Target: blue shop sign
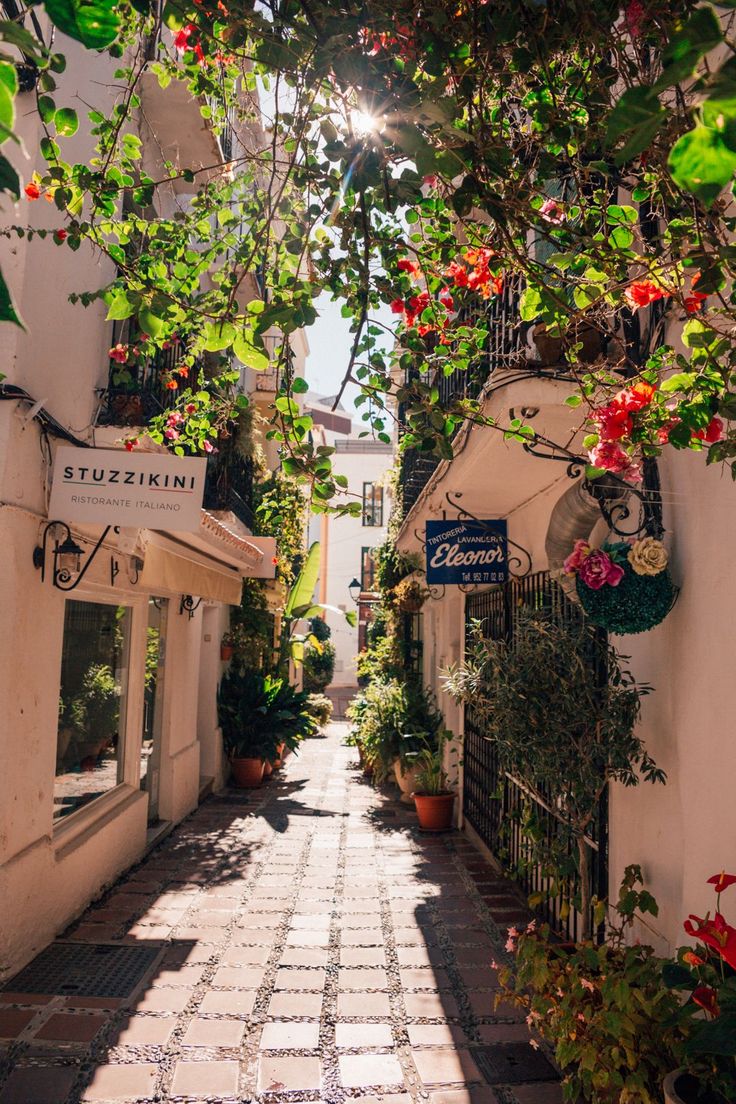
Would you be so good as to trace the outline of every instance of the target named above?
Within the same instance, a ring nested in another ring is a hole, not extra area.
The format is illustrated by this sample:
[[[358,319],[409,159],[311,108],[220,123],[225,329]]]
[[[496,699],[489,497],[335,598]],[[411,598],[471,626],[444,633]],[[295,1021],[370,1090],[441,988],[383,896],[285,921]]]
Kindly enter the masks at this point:
[[[507,524],[504,520],[481,520],[449,521],[427,521],[426,526],[426,578],[428,584],[493,584],[506,582],[508,575]]]

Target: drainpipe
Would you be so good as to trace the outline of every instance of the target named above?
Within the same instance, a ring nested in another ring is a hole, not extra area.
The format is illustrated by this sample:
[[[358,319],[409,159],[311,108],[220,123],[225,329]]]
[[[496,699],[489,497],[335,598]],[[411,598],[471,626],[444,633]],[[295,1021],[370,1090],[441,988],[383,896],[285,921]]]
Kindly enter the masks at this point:
[[[578,602],[574,577],[565,575],[562,569],[564,560],[571,552],[576,539],[587,539],[601,515],[597,500],[586,488],[584,480],[577,480],[558,500],[551,513],[545,544],[549,572],[558,579],[569,598]],[[614,485],[606,489],[608,498],[612,500],[626,497],[626,491],[622,495],[620,486]],[[598,487],[604,482],[599,480]]]

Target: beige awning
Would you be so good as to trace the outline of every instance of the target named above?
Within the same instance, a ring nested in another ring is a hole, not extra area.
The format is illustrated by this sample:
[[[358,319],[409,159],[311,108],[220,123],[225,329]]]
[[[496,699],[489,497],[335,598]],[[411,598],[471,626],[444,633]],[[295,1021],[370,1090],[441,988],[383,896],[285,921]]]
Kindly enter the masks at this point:
[[[140,578],[141,588],[153,594],[187,594],[226,604],[239,605],[242,591],[242,579],[239,573],[223,564],[222,567],[209,566],[154,544],[149,544],[146,549],[143,569]]]

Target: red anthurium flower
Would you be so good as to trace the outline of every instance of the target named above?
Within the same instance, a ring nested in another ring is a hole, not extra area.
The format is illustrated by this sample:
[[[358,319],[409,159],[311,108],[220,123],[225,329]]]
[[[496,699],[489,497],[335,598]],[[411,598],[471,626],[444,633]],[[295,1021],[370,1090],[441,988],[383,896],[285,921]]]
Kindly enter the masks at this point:
[[[688,935],[698,939],[714,950],[732,967],[736,970],[736,928],[728,925],[721,913],[717,912],[712,920],[708,917],[702,919],[692,914],[684,924],[684,928]]]
[[[688,951],[683,954],[683,961],[693,967],[704,965],[706,960],[692,951]]]
[[[720,873],[715,875],[708,879],[708,884],[714,885],[716,892],[720,893],[730,886],[736,884],[736,875],[732,874],[726,874],[724,870]]]
[[[716,992],[713,988],[706,986],[700,986],[692,992],[692,998],[694,1002],[715,1017],[721,1013],[717,1002],[717,996]]]
[[[37,200],[41,194],[40,190],[35,183],[32,182],[25,186],[24,191],[27,198],[32,201]]]

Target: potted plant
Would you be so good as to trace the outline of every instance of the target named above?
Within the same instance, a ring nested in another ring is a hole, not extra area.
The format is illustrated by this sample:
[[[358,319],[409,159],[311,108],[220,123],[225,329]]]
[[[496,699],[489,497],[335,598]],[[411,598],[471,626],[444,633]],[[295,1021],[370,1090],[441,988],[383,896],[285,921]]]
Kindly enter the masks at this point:
[[[420,828],[426,831],[442,832],[451,829],[455,795],[449,786],[449,779],[444,769],[444,747],[448,743],[447,734],[444,730],[439,735],[436,746],[428,746],[415,753],[414,758],[416,769],[415,781],[416,787],[413,795]]]
[[[401,802],[414,803],[414,794],[418,787],[417,781],[421,767],[417,757],[421,751],[434,749],[437,745],[437,730],[403,733],[398,755],[393,763],[395,778],[401,792]]]
[[[394,589],[394,598],[399,608],[404,612],[415,613],[420,611],[429,594],[427,588],[422,586],[418,579],[410,577],[406,577],[399,582]]]
[[[529,795],[555,812],[555,831],[530,840],[536,858],[548,868],[555,895],[563,885],[574,885],[574,897],[564,903],[576,906],[580,912],[583,938],[591,936],[593,919],[590,851],[586,837],[598,811],[602,795],[612,779],[630,787],[644,780],[655,784],[665,780],[636,731],[641,698],[650,688],[638,685],[617,654],[583,619],[561,624],[541,612],[522,607],[516,611],[514,641],[485,639],[479,625],[474,626],[463,663],[448,669],[444,676],[445,688],[456,701],[472,704],[474,717],[494,746],[500,769],[520,781]],[[576,864],[574,883],[569,873],[571,859]]]
[[[578,598],[589,619],[595,624],[617,634],[633,634],[647,631],[662,622],[673,606],[677,592],[668,570],[668,555],[662,542],[649,535],[639,540],[604,542],[599,549],[594,548],[585,540],[576,541],[573,550],[564,562],[564,572],[574,576]]]
[[[221,639],[220,652],[221,660],[224,662],[228,662],[232,659],[234,650],[234,640],[232,632],[226,632]]]
[[[663,1086],[666,1104],[726,1104],[736,1090],[736,928],[727,922],[721,910],[721,894],[736,884],[736,874],[721,872],[708,879],[716,894],[714,917],[708,912],[704,918],[692,914],[684,924],[685,933],[698,941],[695,946],[681,947],[677,953],[677,961],[664,965],[662,975],[665,986],[688,996],[680,1008],[680,1021],[687,1031],[682,1064],[665,1078]]]
[[[657,902],[641,887],[641,870],[633,865],[626,868],[617,903],[608,909],[604,901],[597,904],[598,919],[608,919],[605,942],[598,943],[590,938],[562,945],[546,924],[531,923],[524,929],[510,928],[506,950],[515,956],[513,966],[500,965],[496,1005],[521,1007],[532,1030],[549,1045],[562,1072],[562,1090],[565,1101],[650,1104],[661,1104],[661,1082],[666,1070],[681,1061],[684,1038],[677,1022],[679,1000],[662,986],[662,961],[651,946],[632,941],[630,932],[635,919],[646,926],[648,915],[657,916]]]

